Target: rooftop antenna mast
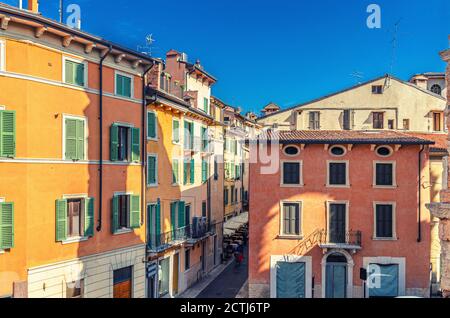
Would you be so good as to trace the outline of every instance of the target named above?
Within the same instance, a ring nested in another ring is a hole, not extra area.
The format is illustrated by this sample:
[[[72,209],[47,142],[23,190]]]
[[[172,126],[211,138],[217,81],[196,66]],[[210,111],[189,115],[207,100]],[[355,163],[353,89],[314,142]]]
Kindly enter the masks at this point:
[[[357,83],[357,84],[361,84],[362,82],[363,77],[364,79],[364,73],[359,71],[355,71],[349,75],[354,78]]]
[[[154,37],[153,39],[153,34],[148,34],[145,39],[146,42],[145,45],[139,45],[137,46],[137,50],[142,53],[147,55],[152,56],[152,46],[155,41]]]
[[[62,23],[63,23],[63,12],[64,14],[63,5],[63,0],[59,0],[59,22]]]
[[[394,67],[397,57],[398,39],[399,33],[400,23],[402,19],[399,19],[394,25],[393,36],[391,41],[392,47],[392,53],[390,65],[389,74],[393,76]],[[387,76],[385,82],[385,88],[386,88],[390,86],[390,76]]]

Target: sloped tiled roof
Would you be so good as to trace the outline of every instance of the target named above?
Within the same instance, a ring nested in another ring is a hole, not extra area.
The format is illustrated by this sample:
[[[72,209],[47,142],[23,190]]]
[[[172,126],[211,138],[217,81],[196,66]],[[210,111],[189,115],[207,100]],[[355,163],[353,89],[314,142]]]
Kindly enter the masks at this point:
[[[335,143],[346,144],[386,144],[419,145],[431,145],[435,144],[435,141],[399,132],[391,131],[349,131],[311,130],[301,130],[279,131],[268,130],[260,134],[258,138],[259,141],[277,140],[281,143],[321,144]]]
[[[418,138],[430,140],[435,142],[435,144],[429,149],[433,152],[447,152],[448,146],[448,135],[444,133],[414,133],[410,133],[408,132],[407,134]]]

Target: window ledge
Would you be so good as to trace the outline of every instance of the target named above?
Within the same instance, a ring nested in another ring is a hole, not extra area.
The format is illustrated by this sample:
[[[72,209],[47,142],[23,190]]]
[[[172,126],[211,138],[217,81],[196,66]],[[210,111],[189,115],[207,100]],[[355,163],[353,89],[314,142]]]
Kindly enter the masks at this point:
[[[326,187],[329,188],[349,188],[352,186],[350,185],[333,185],[327,184]]]
[[[290,240],[301,240],[303,239],[303,235],[279,235],[278,234],[277,239]]]
[[[157,136],[156,138],[150,137],[147,136],[147,140],[150,141],[159,141],[159,139]]]
[[[147,184],[147,188],[157,188],[159,185],[160,184]]]
[[[304,184],[280,184],[280,187],[285,188],[295,188],[304,187]]]
[[[396,189],[399,187],[396,185],[373,185],[373,188],[382,189]]]
[[[133,232],[133,229],[129,228],[123,228],[125,229],[120,229],[113,233],[113,235],[118,235],[125,234]]]
[[[0,255],[5,253],[5,250],[1,249],[0,250]]]
[[[90,238],[88,237],[72,237],[74,238],[70,238],[65,240],[61,242],[63,245],[68,244],[77,243],[81,242],[86,241]]]
[[[377,241],[396,241],[399,239],[394,237],[392,238],[384,238],[372,237],[372,240]]]

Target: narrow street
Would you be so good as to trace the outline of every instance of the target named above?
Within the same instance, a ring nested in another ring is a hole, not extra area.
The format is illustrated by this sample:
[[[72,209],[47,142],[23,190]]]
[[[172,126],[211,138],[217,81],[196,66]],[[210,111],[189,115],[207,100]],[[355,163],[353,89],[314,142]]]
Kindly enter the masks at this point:
[[[245,246],[244,253],[245,257],[243,263],[238,267],[236,267],[235,262],[230,263],[226,269],[203,290],[196,298],[235,298],[238,293],[247,280],[248,278],[248,246]]]

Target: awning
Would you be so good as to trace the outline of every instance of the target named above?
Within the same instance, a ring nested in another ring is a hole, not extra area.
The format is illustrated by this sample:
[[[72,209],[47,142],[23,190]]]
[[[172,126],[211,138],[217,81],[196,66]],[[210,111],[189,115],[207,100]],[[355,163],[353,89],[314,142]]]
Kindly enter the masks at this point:
[[[224,235],[228,235],[228,236],[233,234],[240,228],[244,225],[248,223],[248,212],[244,212],[237,216],[230,219],[224,223]]]

